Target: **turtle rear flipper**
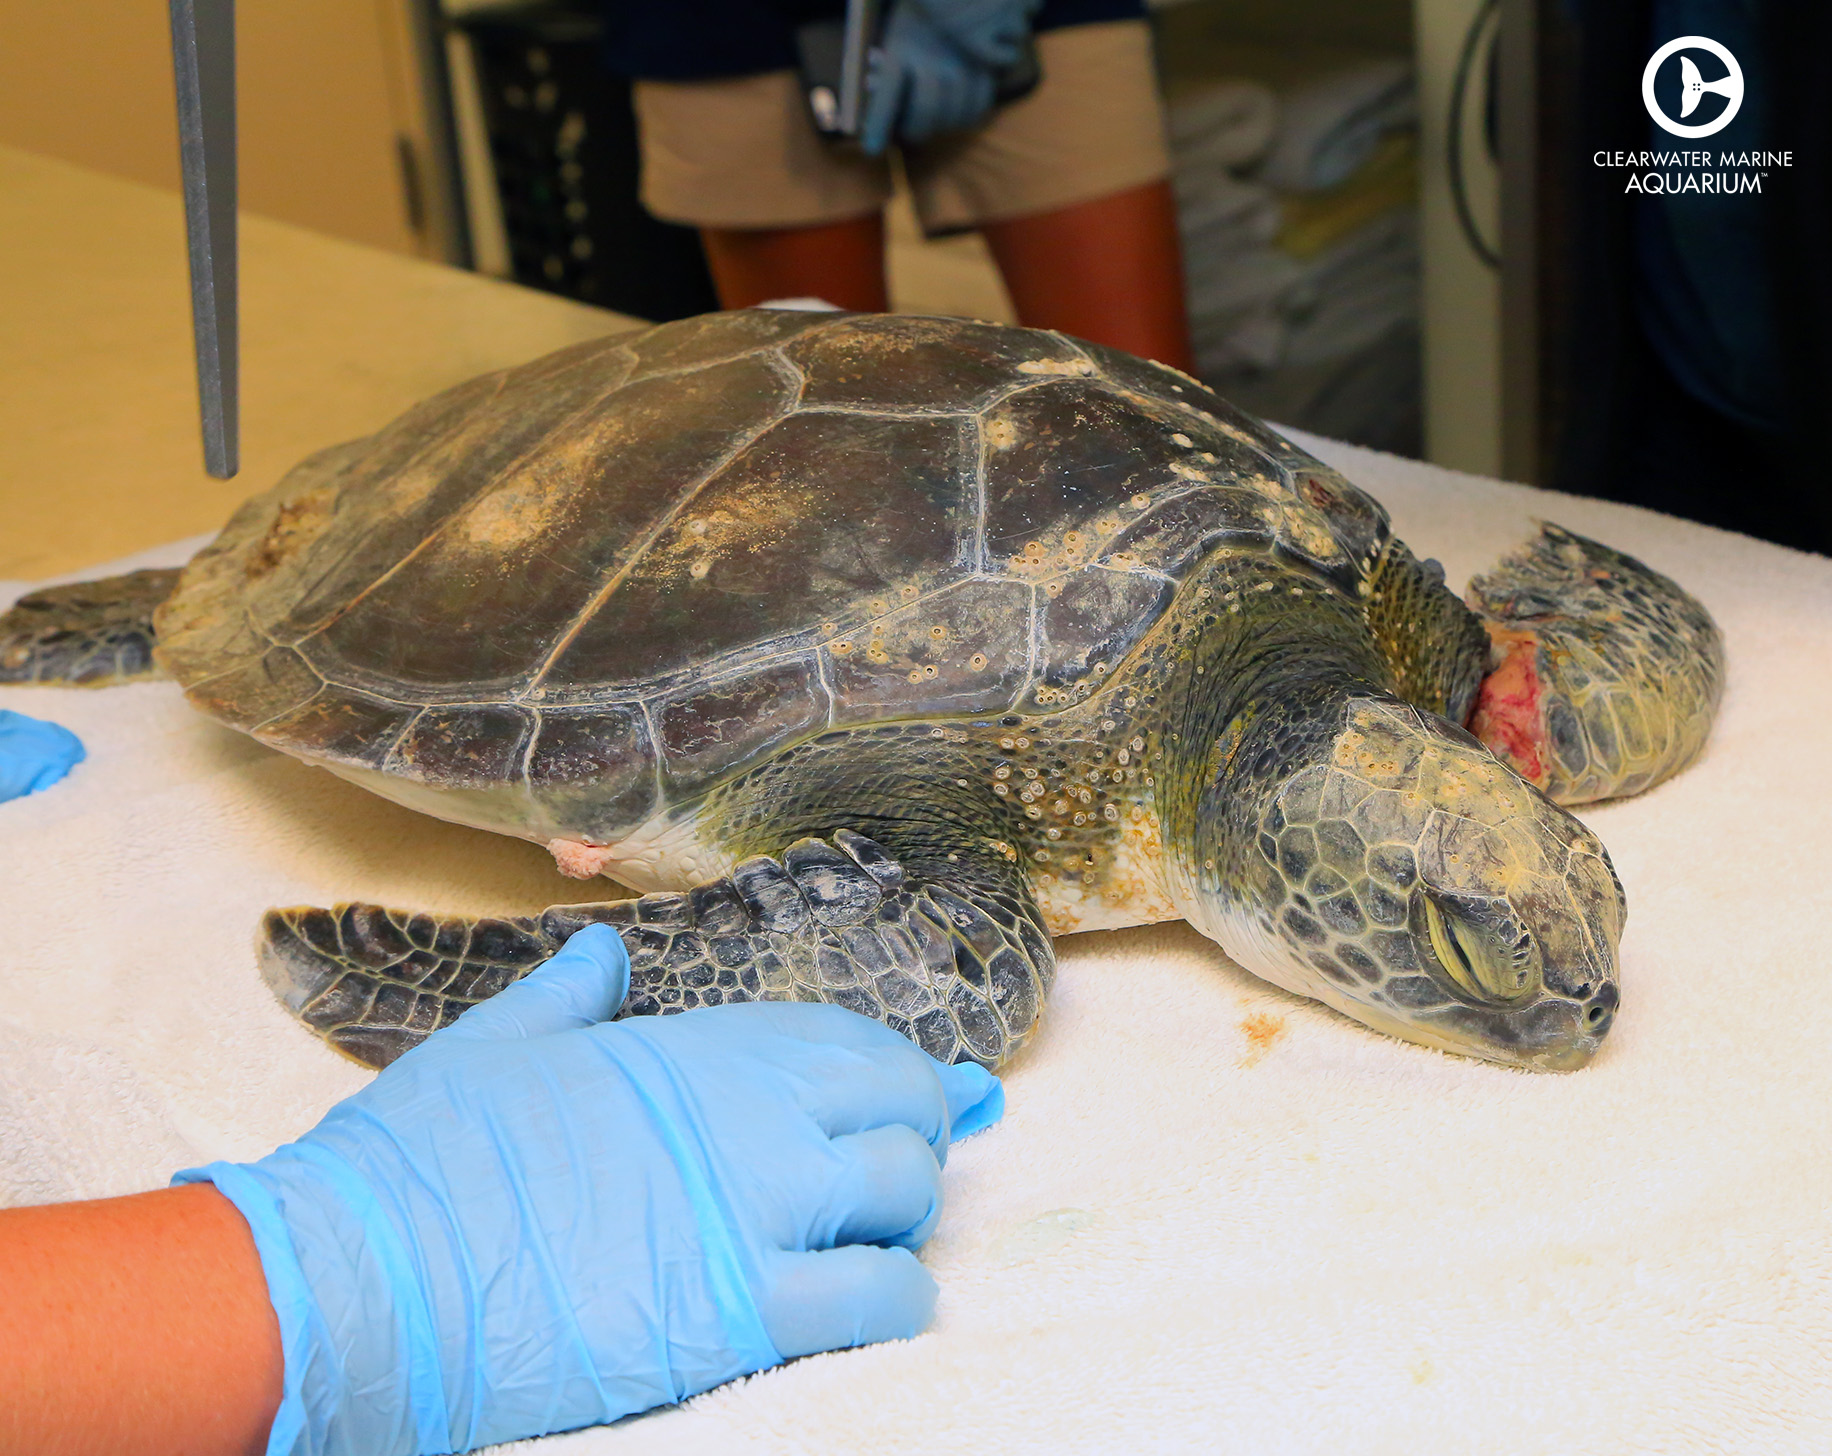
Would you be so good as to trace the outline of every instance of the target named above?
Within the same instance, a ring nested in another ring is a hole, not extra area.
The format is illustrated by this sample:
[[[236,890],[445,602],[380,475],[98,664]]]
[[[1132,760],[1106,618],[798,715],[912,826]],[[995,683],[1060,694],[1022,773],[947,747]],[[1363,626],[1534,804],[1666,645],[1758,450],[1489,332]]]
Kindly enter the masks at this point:
[[[1030,1036],[1054,970],[1053,954],[1030,890],[1005,860],[929,874],[907,870],[874,842],[843,830],[828,840],[799,839],[778,858],[756,857],[686,894],[650,894],[634,900],[553,907],[533,919],[437,917],[367,905],[272,910],[266,916],[258,944],[263,976],[284,1004],[337,1049],[369,1066],[384,1066],[472,1006],[528,973],[586,924],[607,923],[618,929],[631,958],[631,988],[620,1016],[667,1013],[740,1000],[830,1001],[886,1023],[943,1061],[1003,1062]]]
[[[153,613],[174,591],[181,569],[142,570],[115,577],[46,588],[25,595],[0,617],[0,684],[33,683],[63,685],[106,686],[164,676],[153,661]]]
[[[1492,659],[1468,726],[1497,755],[1559,803],[1578,804],[1639,793],[1686,767],[1703,748],[1722,692],[1725,664],[1721,634],[1705,608],[1673,582],[1635,559],[1550,523],[1543,523],[1540,534],[1470,583],[1469,602],[1489,632]]]

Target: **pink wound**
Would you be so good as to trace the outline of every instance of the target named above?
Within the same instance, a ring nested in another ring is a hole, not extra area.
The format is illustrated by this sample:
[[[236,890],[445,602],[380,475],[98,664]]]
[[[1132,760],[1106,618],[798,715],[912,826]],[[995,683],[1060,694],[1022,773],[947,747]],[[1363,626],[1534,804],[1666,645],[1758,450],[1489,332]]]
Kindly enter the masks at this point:
[[[1537,672],[1538,640],[1535,634],[1516,630],[1486,622],[1493,646],[1501,656],[1500,664],[1484,678],[1468,727],[1495,755],[1511,765],[1525,779],[1543,789],[1550,782],[1547,767],[1547,732],[1543,707],[1544,686]]]

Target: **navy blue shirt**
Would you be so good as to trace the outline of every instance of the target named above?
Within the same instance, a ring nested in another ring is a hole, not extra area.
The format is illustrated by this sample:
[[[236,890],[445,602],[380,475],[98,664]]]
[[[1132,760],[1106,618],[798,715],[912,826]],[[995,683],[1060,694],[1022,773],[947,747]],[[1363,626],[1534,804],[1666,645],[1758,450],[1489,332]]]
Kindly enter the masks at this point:
[[[1778,304],[1770,271],[1768,229],[1774,224],[1767,194],[1687,193],[1636,197],[1636,303],[1648,338],[1673,376],[1690,395],[1746,427],[1771,432],[1782,428],[1786,391],[1780,359]],[[1680,140],[1649,123],[1649,147],[1655,151],[1682,148],[1736,153],[1775,148],[1768,107],[1770,77],[1752,0],[1655,0],[1652,34],[1657,42],[1681,35],[1709,34],[1740,56],[1746,79],[1745,101],[1735,119],[1708,142]],[[1669,61],[1657,80],[1658,99],[1669,116],[1679,116],[1678,68]],[[1695,58],[1709,80],[1725,69],[1713,57]]]
[[[844,15],[844,0],[600,0],[605,27],[603,55],[611,72],[635,79],[690,80],[740,76],[792,68],[798,63],[792,36],[797,25],[808,20]],[[1144,17],[1145,0],[1045,0],[1032,25],[1038,31],[1096,22]]]

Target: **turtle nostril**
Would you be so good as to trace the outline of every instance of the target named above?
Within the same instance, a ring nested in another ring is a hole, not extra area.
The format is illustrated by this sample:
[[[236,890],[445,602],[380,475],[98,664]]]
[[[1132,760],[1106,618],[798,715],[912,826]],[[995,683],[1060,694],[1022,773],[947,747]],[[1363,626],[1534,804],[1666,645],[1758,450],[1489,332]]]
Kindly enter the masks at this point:
[[[1601,1036],[1609,1029],[1620,999],[1616,986],[1607,984],[1598,990],[1590,1001],[1583,1018],[1585,1030],[1592,1035]]]

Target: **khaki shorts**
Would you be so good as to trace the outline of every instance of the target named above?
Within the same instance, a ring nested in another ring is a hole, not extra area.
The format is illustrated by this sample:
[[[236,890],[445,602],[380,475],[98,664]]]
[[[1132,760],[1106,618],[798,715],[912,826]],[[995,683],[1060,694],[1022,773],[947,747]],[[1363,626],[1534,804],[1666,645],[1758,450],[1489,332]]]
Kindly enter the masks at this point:
[[[1162,179],[1169,171],[1148,26],[1141,19],[1056,28],[1036,36],[1042,79],[1031,95],[996,110],[979,128],[904,149],[902,160],[922,226],[932,236],[1071,206]],[[791,227],[847,220],[879,211],[893,194],[890,162],[837,150],[815,133],[795,72],[779,71],[749,77],[693,82],[641,81],[634,87],[643,162],[642,201],[659,218],[701,227],[748,229]]]

